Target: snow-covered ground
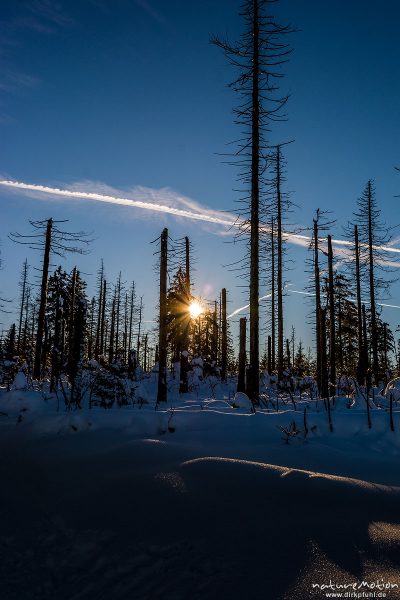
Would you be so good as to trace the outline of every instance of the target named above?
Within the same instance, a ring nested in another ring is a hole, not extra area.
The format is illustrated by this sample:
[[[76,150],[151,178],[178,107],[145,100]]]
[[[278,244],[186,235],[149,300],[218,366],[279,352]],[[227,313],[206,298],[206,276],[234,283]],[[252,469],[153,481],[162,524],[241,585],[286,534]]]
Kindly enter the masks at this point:
[[[273,401],[254,413],[245,397],[234,397],[234,382],[222,385],[208,379],[183,398],[178,395],[176,383],[170,381],[168,405],[155,407],[155,374],[136,387],[134,404],[121,408],[66,411],[61,400],[45,392],[20,389],[0,390],[0,474],[2,485],[0,497],[0,599],[53,599],[135,599],[238,598],[289,599],[326,598],[326,592],[317,585],[383,580],[399,587],[386,592],[388,598],[400,598],[400,468],[400,408],[395,401],[392,432],[387,399],[377,394],[371,408],[372,429],[368,428],[365,399],[338,398],[332,408],[332,433],[324,405],[303,395],[303,399]],[[18,380],[13,388],[25,387]]]

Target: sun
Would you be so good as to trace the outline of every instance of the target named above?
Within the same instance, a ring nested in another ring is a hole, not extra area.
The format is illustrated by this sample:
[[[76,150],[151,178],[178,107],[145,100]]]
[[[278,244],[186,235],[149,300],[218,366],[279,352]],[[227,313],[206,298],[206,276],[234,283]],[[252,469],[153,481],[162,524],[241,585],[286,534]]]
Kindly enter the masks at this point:
[[[190,303],[189,308],[189,313],[191,317],[191,318],[195,319],[200,316],[203,312],[203,308],[199,301],[195,300],[194,300]]]

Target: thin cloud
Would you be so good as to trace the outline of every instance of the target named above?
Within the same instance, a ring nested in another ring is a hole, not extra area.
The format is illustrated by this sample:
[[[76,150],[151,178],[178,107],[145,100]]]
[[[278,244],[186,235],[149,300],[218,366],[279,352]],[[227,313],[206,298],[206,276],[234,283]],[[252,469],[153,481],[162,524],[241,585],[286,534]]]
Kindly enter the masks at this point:
[[[79,182],[72,185],[69,189],[31,184],[1,178],[0,185],[29,195],[38,194],[67,199],[71,201],[82,200],[125,206],[142,210],[167,214],[180,218],[193,220],[217,226],[225,234],[227,230],[243,228],[244,221],[227,212],[218,211],[204,206],[190,198],[182,195],[169,188],[156,189],[138,186],[132,188],[125,193],[98,182]],[[287,242],[304,247],[308,247],[311,237],[284,231],[284,237]],[[345,257],[353,246],[348,240],[332,239],[333,245],[337,248],[336,253]],[[387,246],[379,248],[387,253],[400,253],[400,248]],[[264,233],[270,233],[270,227],[263,223],[260,228]],[[400,263],[389,261],[392,266],[400,267]],[[127,192],[130,196],[121,196]]]
[[[136,4],[141,8],[154,20],[160,24],[165,26],[169,26],[169,23],[165,17],[157,10],[151,5],[151,3],[146,0],[134,0]]]

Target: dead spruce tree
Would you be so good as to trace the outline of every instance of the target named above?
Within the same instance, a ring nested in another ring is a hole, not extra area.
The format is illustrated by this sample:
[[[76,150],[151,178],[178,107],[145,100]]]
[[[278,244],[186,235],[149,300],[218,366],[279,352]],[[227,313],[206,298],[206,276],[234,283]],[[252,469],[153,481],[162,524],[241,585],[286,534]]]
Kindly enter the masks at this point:
[[[168,229],[164,228],[161,235],[160,242],[159,282],[159,367],[158,380],[157,403],[167,401],[167,285],[168,263]]]
[[[21,290],[21,294],[19,316],[18,334],[17,347],[17,354],[24,350],[22,341],[22,334],[24,315],[26,311],[26,306],[28,294],[29,287],[28,280],[28,276],[29,266],[26,258],[23,264],[21,275],[21,278],[19,284]]]
[[[95,348],[94,355],[97,362],[101,353],[100,349],[101,335],[102,314],[103,306],[103,285],[105,281],[104,261],[101,258],[101,262],[97,277],[98,285],[98,290],[97,313],[97,323],[95,343]]]
[[[180,362],[180,378],[179,393],[188,393],[188,373],[189,367],[188,356],[188,352],[191,341],[191,331],[192,321],[190,317],[189,307],[193,298],[191,293],[192,249],[190,239],[186,236],[175,241],[173,247],[173,261],[172,268],[177,270],[173,283],[171,296],[172,304],[169,317],[172,324],[170,331],[170,336],[174,338],[173,349],[173,362]]]
[[[42,369],[45,365],[45,358],[43,355],[43,348],[45,332],[45,317],[47,301],[48,279],[51,255],[57,255],[63,257],[68,253],[77,253],[82,254],[86,252],[82,245],[87,246],[91,241],[86,233],[82,231],[74,232],[69,232],[62,230],[58,227],[58,223],[64,223],[68,221],[56,221],[51,218],[43,221],[29,221],[34,231],[32,234],[21,234],[17,232],[11,233],[9,236],[12,241],[20,244],[27,245],[32,249],[43,251],[43,259],[41,271],[40,298],[39,309],[37,321],[36,339],[33,374],[35,378],[40,378],[42,373]]]
[[[211,41],[223,50],[230,62],[238,72],[238,76],[230,86],[239,94],[240,100],[239,105],[235,108],[236,122],[244,133],[244,137],[240,140],[234,163],[239,166],[239,178],[245,186],[245,201],[248,208],[243,215],[245,219],[241,226],[241,233],[247,237],[249,249],[249,279],[250,313],[249,339],[250,347],[250,362],[247,375],[247,393],[254,403],[259,400],[259,295],[260,207],[262,202],[263,174],[269,149],[266,137],[273,122],[282,118],[281,110],[288,100],[287,96],[279,97],[277,81],[282,76],[281,65],[286,62],[291,51],[286,43],[282,41],[283,37],[291,31],[291,27],[278,25],[269,11],[275,0],[244,0],[241,12],[245,28],[238,42],[232,43],[225,39],[213,37]]]
[[[276,285],[277,307],[277,314],[278,352],[277,356],[278,378],[282,378],[284,366],[284,320],[283,307],[284,285],[283,276],[285,245],[285,236],[283,226],[284,220],[287,214],[290,210],[291,204],[289,194],[283,190],[283,183],[285,182],[284,169],[285,165],[282,152],[282,146],[278,144],[272,157],[272,162],[273,178],[271,182],[273,199],[273,210],[276,215],[276,250],[277,262]],[[271,256],[273,263],[275,262],[274,251],[274,243],[271,252]],[[274,281],[272,287],[274,289]]]
[[[310,270],[311,288],[314,296],[315,308],[313,312],[313,322],[315,323],[316,359],[316,377],[318,388],[320,392],[325,385],[323,374],[322,357],[322,353],[323,345],[321,339],[322,331],[321,314],[321,281],[320,254],[323,250],[320,244],[324,241],[321,237],[321,233],[329,229],[333,222],[327,220],[327,213],[317,209],[313,221],[311,242],[309,248],[312,253],[312,257],[307,261]],[[325,328],[325,319],[323,325]]]
[[[333,256],[332,239],[331,235],[328,235],[328,296],[329,318],[329,373],[330,391],[335,397],[336,393],[336,333],[335,310],[335,296],[334,279]]]
[[[371,366],[375,377],[382,375],[378,349],[379,344],[378,335],[378,321],[377,298],[388,294],[391,281],[383,278],[383,273],[392,271],[387,265],[386,255],[384,247],[389,244],[390,238],[386,224],[381,220],[381,210],[378,208],[373,180],[369,180],[366,185],[362,194],[357,203],[357,210],[354,214],[354,224],[358,224],[359,244],[359,273],[361,280],[361,285],[369,301],[370,319],[370,348],[372,357]]]

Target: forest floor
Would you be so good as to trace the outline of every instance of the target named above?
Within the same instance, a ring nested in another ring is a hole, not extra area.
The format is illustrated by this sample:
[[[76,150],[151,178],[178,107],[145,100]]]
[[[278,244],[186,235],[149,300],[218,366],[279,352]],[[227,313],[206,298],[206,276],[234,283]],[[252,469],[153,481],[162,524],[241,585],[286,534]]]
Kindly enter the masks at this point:
[[[332,408],[333,433],[329,429],[324,403],[304,398],[252,413],[249,407],[232,408],[232,385],[218,386],[214,390],[198,389],[183,400],[172,389],[167,406],[155,410],[153,381],[144,381],[137,395],[147,402],[121,408],[66,411],[54,397],[32,391],[0,389],[0,555],[0,600],[59,600],[234,599],[301,600],[332,597],[373,597],[400,598],[400,411],[394,407],[394,431],[390,430],[386,399],[378,397],[371,411],[372,429],[368,428],[365,406],[361,401],[338,398]],[[298,432],[286,442],[281,428],[294,428]],[[384,583],[393,589],[380,589]]]

